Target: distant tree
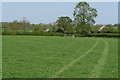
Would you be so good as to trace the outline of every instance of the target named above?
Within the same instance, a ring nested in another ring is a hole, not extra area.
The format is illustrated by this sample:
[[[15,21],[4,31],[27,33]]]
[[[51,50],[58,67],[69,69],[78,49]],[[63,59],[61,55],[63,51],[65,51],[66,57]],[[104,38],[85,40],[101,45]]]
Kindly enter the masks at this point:
[[[51,25],[51,30],[52,32],[56,32],[58,28],[58,25],[57,27],[56,22],[51,23],[52,27]]]
[[[2,25],[2,30],[8,30],[10,26],[10,23],[8,22],[3,22],[1,23]]]
[[[117,33],[117,28],[115,27],[112,26],[114,25],[109,24],[107,25],[105,25],[109,28],[105,31],[108,33]]]
[[[58,32],[60,31],[66,33],[70,33],[72,30],[72,19],[71,18],[66,16],[67,17],[59,17],[57,21],[56,21],[58,28],[59,31]]]
[[[27,19],[26,17],[22,17],[24,18],[20,21],[22,30],[25,31],[29,30],[30,28],[30,23]]]
[[[14,20],[11,24],[10,29],[11,30],[13,31],[13,35],[16,35],[16,33],[19,29],[19,24],[18,20]]]
[[[120,24],[115,24],[112,26],[116,27],[120,27]]]
[[[90,25],[90,24],[94,24],[95,22],[94,18],[97,16],[97,10],[93,8],[91,8],[89,4],[86,2],[79,2],[74,9],[74,14],[73,12],[74,20],[74,24],[78,27],[76,28],[77,32],[80,32],[81,34],[85,34],[89,33]]]

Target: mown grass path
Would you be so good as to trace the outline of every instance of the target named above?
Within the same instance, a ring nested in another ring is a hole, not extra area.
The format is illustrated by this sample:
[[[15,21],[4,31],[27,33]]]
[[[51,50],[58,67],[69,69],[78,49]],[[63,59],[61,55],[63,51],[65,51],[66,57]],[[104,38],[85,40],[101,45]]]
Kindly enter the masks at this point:
[[[92,47],[86,52],[81,56],[77,57],[79,58],[74,59],[68,64],[63,67],[53,75],[49,77],[52,78],[56,78],[59,74],[63,72],[67,69],[73,65],[75,65],[73,64],[80,60],[84,57],[90,52],[98,45],[98,41],[96,41],[96,43],[92,46],[94,47]]]
[[[90,78],[101,78],[101,75],[102,71],[104,68],[106,61],[106,57],[108,56],[109,44],[107,41],[103,40],[103,41],[105,44],[102,54],[100,58],[97,63],[98,64],[95,64],[90,76]]]

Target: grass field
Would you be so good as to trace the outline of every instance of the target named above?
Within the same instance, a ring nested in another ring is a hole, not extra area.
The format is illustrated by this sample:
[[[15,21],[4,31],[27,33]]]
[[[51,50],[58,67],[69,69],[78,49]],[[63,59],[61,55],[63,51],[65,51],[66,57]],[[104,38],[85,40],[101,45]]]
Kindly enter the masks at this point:
[[[2,79],[2,64],[1,66],[2,62],[2,36],[0,34],[0,79]]]
[[[3,36],[3,62],[3,75],[2,73],[3,78],[117,78],[118,76],[118,42],[117,38],[82,38],[62,37],[53,37],[27,36]]]

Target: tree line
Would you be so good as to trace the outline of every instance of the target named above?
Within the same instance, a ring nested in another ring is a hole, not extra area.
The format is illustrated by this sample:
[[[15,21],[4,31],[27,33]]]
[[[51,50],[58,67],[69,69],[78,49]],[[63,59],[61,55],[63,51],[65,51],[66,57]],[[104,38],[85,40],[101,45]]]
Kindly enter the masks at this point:
[[[2,26],[2,30],[3,34],[7,34],[9,33],[13,35],[16,35],[18,33],[28,33],[26,34],[33,33],[42,33],[47,32],[44,34],[49,33],[60,33],[70,35],[76,34],[78,35],[82,35],[86,36],[91,34],[92,33],[118,33],[118,28],[119,24],[115,24],[113,25],[109,24],[104,26],[108,27],[100,31],[99,29],[104,25],[102,25],[99,24],[95,25],[95,21],[94,18],[96,18],[98,14],[97,15],[97,10],[91,7],[90,6],[87,2],[80,2],[75,6],[73,14],[74,18],[74,20],[73,20],[69,17],[68,16],[64,16],[58,17],[58,20],[56,22],[47,24],[41,24],[43,23],[37,24],[32,24],[25,18],[24,17],[21,21],[15,20],[12,22],[1,22]]]

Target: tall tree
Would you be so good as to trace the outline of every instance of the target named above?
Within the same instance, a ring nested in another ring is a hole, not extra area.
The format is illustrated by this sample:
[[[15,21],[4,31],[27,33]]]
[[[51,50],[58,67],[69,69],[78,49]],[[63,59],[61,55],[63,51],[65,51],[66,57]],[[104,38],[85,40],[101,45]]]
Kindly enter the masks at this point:
[[[86,33],[86,31],[89,32],[86,30],[90,29],[88,28],[90,24],[94,24],[95,22],[94,18],[97,16],[97,10],[91,7],[90,6],[87,2],[79,2],[76,6],[74,10],[73,17],[74,15],[74,23],[77,27],[77,32]]]

